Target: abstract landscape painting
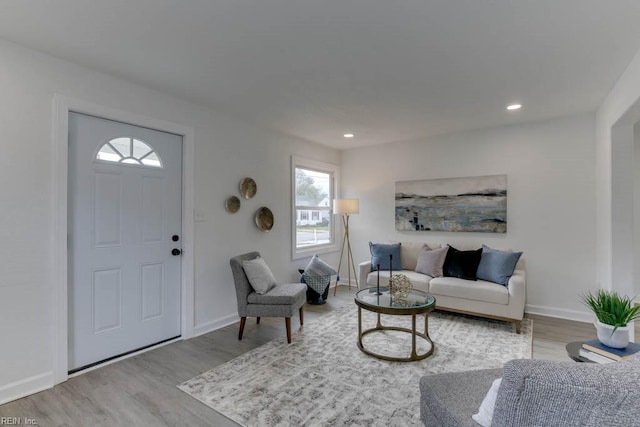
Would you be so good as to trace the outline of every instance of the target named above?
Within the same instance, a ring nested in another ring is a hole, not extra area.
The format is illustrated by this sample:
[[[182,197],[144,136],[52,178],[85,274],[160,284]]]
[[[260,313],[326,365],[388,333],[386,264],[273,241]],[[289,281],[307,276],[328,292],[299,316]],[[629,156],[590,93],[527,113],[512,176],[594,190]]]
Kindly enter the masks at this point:
[[[396,182],[395,201],[396,231],[442,231],[506,233],[507,219],[507,175],[494,175],[477,177],[451,178]]]

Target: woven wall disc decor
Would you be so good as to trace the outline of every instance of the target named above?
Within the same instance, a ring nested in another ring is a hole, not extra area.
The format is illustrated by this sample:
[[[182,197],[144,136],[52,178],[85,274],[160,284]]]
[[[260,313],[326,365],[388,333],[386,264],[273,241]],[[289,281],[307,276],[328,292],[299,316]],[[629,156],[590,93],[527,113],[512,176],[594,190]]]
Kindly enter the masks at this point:
[[[274,222],[274,217],[272,212],[269,208],[265,207],[260,207],[256,212],[255,217],[255,221],[257,228],[264,232],[269,232],[273,228]]]
[[[231,196],[226,199],[225,204],[225,210],[230,213],[235,213],[240,209],[241,203],[240,199],[235,196]]]
[[[253,179],[249,177],[245,177],[240,181],[240,185],[239,190],[242,197],[246,199],[250,199],[254,197],[257,191],[257,184]]]

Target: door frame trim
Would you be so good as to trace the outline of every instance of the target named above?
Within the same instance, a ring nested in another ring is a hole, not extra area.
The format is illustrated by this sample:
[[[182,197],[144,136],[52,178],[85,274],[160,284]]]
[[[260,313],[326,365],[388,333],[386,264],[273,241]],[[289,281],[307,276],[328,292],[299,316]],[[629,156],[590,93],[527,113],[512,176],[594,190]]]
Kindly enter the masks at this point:
[[[182,339],[192,338],[194,331],[195,308],[194,295],[194,210],[195,188],[194,167],[195,163],[194,150],[194,130],[190,127],[163,120],[136,114],[128,111],[108,107],[61,95],[55,93],[53,101],[52,169],[53,195],[53,228],[51,268],[53,272],[52,313],[53,332],[52,336],[54,385],[66,381],[68,377],[68,189],[68,125],[70,112],[76,112],[175,134],[182,136],[182,163],[182,242],[183,254],[181,258],[181,331]]]

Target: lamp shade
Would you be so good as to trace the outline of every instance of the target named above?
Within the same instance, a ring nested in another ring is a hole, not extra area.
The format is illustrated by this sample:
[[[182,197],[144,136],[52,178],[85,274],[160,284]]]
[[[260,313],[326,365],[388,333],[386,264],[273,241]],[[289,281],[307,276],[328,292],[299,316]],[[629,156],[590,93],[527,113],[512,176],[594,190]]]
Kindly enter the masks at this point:
[[[334,214],[344,215],[359,214],[359,199],[334,199],[333,204],[333,208]]]

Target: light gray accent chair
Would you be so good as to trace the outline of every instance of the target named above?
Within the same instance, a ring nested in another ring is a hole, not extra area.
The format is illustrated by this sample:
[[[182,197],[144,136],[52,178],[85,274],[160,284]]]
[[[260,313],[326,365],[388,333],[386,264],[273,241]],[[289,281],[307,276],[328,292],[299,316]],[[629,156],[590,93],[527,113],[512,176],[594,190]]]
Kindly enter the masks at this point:
[[[247,317],[256,317],[259,325],[261,317],[285,317],[287,342],[291,344],[291,317],[298,311],[300,319],[300,325],[303,326],[303,307],[305,303],[307,286],[301,283],[279,284],[263,295],[256,293],[250,283],[243,268],[242,261],[255,259],[261,256],[259,252],[254,251],[231,258],[230,263],[236,290],[238,314],[241,318],[238,339],[242,339],[244,329]]]
[[[584,363],[521,359],[507,362],[503,369],[495,369],[439,374],[422,377],[420,381],[421,402],[420,411],[422,422],[428,427],[479,426],[471,418],[478,410],[493,381],[502,376],[491,426],[598,426],[640,426],[640,357],[636,356],[628,361],[606,364]]]

